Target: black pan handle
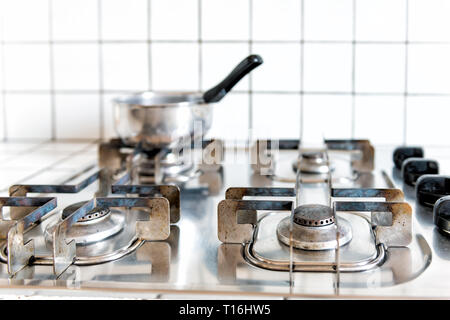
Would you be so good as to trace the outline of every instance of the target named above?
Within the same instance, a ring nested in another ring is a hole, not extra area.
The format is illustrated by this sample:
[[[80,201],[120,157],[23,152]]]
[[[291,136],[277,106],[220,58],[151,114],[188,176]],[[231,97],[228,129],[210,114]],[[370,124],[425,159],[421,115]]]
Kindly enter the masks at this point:
[[[247,57],[236,66],[227,77],[214,87],[210,89],[203,94],[203,99],[205,103],[216,102],[220,101],[240,80],[251,71],[263,63],[262,58],[258,55],[251,55]]]

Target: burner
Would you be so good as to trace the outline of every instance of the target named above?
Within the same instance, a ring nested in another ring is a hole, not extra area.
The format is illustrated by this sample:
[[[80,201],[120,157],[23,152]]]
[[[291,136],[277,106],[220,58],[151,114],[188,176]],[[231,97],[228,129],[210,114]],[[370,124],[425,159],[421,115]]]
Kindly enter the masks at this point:
[[[302,152],[301,158],[297,159],[293,164],[293,168],[296,173],[299,168],[302,173],[324,174],[329,172],[330,170],[329,164],[327,160],[326,153],[321,150],[310,151]]]
[[[313,205],[301,205],[294,210],[294,214],[292,236],[292,243],[295,248],[307,250],[320,250],[335,249],[337,244],[336,237],[336,231],[339,231],[339,246],[344,245],[350,241],[352,237],[351,227],[345,219],[340,218],[337,225],[334,217],[332,208],[324,205],[315,204]],[[280,221],[277,228],[277,235],[279,240],[286,245],[290,246],[290,227],[291,219],[288,217]]]
[[[106,208],[100,208],[96,207],[85,215],[83,218],[79,219],[74,226],[70,228],[67,234],[67,238],[75,240],[78,245],[85,245],[98,242],[106,239],[120,232],[125,226],[125,214],[119,210],[117,210]],[[87,201],[83,201],[71,205],[63,209],[61,216],[63,220],[87,203]],[[55,226],[54,224],[45,230],[47,241],[52,241],[52,236]]]
[[[190,179],[196,171],[196,169],[192,162],[186,161],[183,156],[178,156],[173,153],[169,152],[164,154],[160,160],[158,159],[162,154],[153,157],[148,154],[144,154],[138,159],[134,165],[139,182],[140,183],[160,183],[168,179],[172,182],[183,182]]]

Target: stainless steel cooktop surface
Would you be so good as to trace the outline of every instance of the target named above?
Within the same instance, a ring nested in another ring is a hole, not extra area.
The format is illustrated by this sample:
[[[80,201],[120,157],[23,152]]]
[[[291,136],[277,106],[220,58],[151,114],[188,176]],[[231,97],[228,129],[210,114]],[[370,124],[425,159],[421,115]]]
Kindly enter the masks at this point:
[[[2,199],[0,285],[2,292],[45,295],[88,296],[164,297],[170,295],[204,296],[317,297],[413,297],[450,298],[450,236],[438,230],[433,221],[433,209],[417,202],[414,187],[404,183],[400,171],[394,168],[392,157],[395,147],[377,146],[372,164],[365,150],[343,149],[341,144],[331,141],[325,155],[316,150],[304,150],[301,163],[296,148],[280,148],[270,164],[252,163],[253,148],[226,148],[219,161],[201,165],[178,162],[165,153],[155,166],[155,154],[137,155],[96,142],[44,142],[0,143],[0,195]],[[426,157],[438,160],[440,173],[450,173],[450,149],[424,146]],[[207,145],[193,153],[203,153]]]

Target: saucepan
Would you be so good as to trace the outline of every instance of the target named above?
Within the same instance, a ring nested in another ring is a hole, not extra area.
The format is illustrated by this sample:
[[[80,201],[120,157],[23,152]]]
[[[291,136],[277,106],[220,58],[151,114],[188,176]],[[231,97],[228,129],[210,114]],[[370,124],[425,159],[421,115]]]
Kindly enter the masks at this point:
[[[185,138],[198,139],[200,134],[206,134],[212,123],[212,104],[219,102],[245,75],[264,62],[259,55],[250,55],[238,64],[227,77],[214,87],[203,93],[195,92],[162,92],[146,91],[114,99],[114,110],[115,128],[118,135],[126,145],[139,146],[145,149],[169,149],[177,147]],[[201,130],[194,130],[194,126],[201,126]]]

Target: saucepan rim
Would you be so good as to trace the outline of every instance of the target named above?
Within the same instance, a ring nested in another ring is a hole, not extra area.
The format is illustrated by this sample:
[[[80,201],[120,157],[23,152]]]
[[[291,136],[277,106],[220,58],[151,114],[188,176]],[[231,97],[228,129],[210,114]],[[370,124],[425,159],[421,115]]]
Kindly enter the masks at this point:
[[[175,107],[205,104],[203,100],[201,92],[167,91],[143,91],[127,95],[125,94],[113,99],[113,102],[117,104],[137,107],[154,108],[158,108]]]

